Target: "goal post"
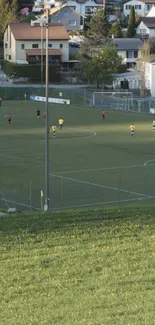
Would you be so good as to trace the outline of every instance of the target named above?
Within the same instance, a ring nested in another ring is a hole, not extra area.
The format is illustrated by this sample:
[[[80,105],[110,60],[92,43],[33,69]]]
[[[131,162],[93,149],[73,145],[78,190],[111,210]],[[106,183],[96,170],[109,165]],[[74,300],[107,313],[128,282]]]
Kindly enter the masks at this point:
[[[131,92],[119,92],[117,91],[107,92],[101,91],[103,92],[93,92],[92,101],[92,106],[95,107],[101,107],[105,109],[111,109],[126,110],[130,110],[130,106],[131,108],[133,105],[133,93]]]

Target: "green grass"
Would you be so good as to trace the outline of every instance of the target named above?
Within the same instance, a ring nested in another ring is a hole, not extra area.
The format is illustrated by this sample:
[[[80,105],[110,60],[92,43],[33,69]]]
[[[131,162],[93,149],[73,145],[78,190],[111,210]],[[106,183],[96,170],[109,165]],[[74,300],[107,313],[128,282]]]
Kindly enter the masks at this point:
[[[52,208],[77,207],[89,205],[108,204],[117,204],[149,200],[153,200],[155,196],[154,188],[155,180],[155,134],[152,130],[152,116],[118,111],[107,111],[106,120],[102,121],[100,110],[81,106],[49,104],[50,118],[50,125],[54,123],[58,124],[59,117],[63,117],[65,122],[63,130],[57,132],[57,138],[53,139],[52,134],[50,134],[50,170],[51,204]],[[42,116],[39,121],[36,117],[36,111],[38,107],[43,112],[45,108],[44,103],[26,101],[4,101],[0,111],[0,128],[1,150],[0,170],[1,172],[0,182],[1,192],[1,207],[6,208],[5,198],[10,201],[9,206],[16,205],[19,210],[23,207],[17,203],[22,203],[26,205],[30,205],[30,181],[32,185],[32,206],[40,208],[40,191],[44,189],[44,175],[45,129],[44,120]],[[129,130],[129,124],[134,121],[136,128],[136,133],[135,137],[131,137]],[[10,112],[13,118],[11,127],[7,124],[7,118],[3,118]],[[148,160],[148,164],[144,165]]]
[[[141,207],[114,208],[87,210],[82,210],[54,213],[50,215],[26,214],[4,217],[0,217],[0,302],[0,324],[7,325],[52,325],[130,325],[155,325],[154,300],[155,268],[155,231],[154,206],[143,206]]]

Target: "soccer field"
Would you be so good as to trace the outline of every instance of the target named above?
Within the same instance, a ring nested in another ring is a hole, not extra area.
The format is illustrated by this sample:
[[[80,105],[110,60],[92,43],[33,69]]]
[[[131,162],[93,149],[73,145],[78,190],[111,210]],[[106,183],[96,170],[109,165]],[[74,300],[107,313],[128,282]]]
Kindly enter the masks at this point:
[[[57,123],[61,116],[64,120],[64,129],[58,130],[55,140],[50,133],[50,177],[51,199],[51,208],[55,209],[71,207],[83,207],[89,205],[115,204],[122,203],[132,203],[138,200],[153,200],[155,196],[154,183],[155,185],[155,131],[152,131],[152,116],[118,111],[107,111],[106,120],[102,120],[100,110],[89,107],[81,107],[70,105],[65,105],[49,104],[50,118],[50,125]],[[0,172],[0,187],[1,207],[11,207],[15,205],[18,209],[27,208],[30,206],[40,209],[41,205],[40,198],[40,191],[44,189],[45,161],[44,163],[45,147],[45,122],[42,115],[45,109],[45,104],[40,102],[20,101],[4,101],[0,110],[0,127],[1,147]],[[133,122],[136,128],[136,133],[134,137],[130,136],[129,125]],[[12,113],[12,124],[9,126],[6,117],[8,113]],[[36,111],[39,107],[41,111],[41,116],[39,120],[36,117]]]

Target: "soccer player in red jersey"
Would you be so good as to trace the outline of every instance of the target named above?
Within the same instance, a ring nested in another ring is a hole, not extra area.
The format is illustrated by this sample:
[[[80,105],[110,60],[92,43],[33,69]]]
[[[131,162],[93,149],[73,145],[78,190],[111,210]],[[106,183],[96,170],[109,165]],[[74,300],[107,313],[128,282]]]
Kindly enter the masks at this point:
[[[10,124],[11,124],[12,117],[10,113],[9,113],[7,117],[9,125]]]
[[[104,110],[102,110],[102,114],[101,114],[103,119],[105,119],[105,115],[106,115]]]

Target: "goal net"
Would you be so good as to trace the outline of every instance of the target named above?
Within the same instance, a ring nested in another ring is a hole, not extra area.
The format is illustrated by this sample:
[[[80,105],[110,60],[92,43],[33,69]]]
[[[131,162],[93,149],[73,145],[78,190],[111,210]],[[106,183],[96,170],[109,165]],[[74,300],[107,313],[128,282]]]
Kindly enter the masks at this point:
[[[114,92],[93,92],[92,105],[95,107],[100,107],[104,109],[108,109],[127,110],[132,110],[133,102],[133,96],[132,92],[118,92],[112,91]]]

